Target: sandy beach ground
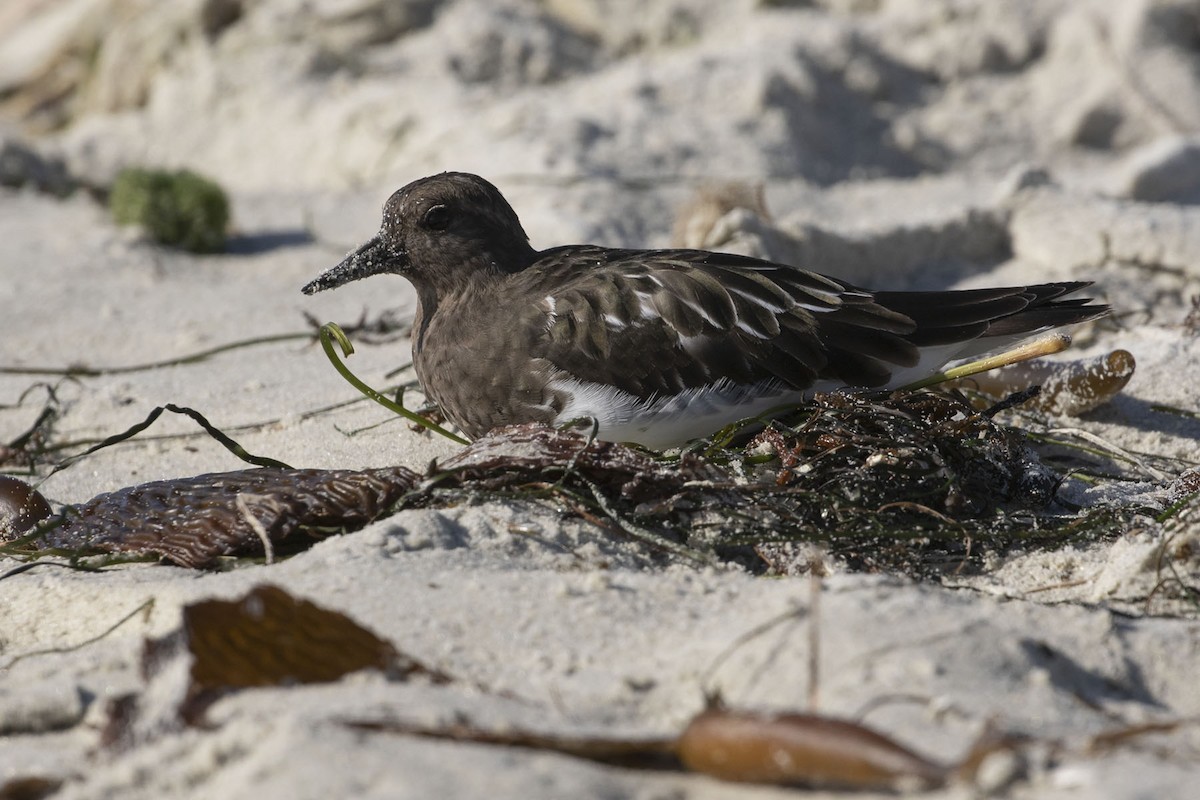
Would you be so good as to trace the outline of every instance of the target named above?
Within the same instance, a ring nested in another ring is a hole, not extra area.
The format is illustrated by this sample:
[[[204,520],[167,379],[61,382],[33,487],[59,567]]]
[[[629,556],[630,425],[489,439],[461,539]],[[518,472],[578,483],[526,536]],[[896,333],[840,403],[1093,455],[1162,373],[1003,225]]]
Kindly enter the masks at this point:
[[[1028,739],[990,759],[973,784],[953,782],[930,797],[1094,798],[1193,797],[1200,774],[1200,522],[1195,502],[1157,522],[1200,458],[1200,54],[1196,3],[1161,0],[819,0],[815,2],[572,0],[186,0],[7,0],[0,18],[0,439],[12,443],[49,407],[55,415],[32,468],[18,456],[0,469],[36,483],[56,508],[136,483],[246,467],[187,418],[167,413],[144,433],[49,475],[55,462],[136,424],[167,402],[195,409],[250,450],[302,468],[424,467],[459,450],[357,397],[324,357],[310,322],[390,318],[401,324],[379,344],[359,335],[349,366],[377,387],[414,380],[405,330],[415,299],[405,280],[383,276],[309,299],[299,288],[379,228],[379,206],[401,184],[445,169],[478,172],[503,190],[538,248],[580,242],[633,247],[664,246],[698,190],[735,181],[764,201],[685,217],[689,245],[771,257],[879,288],[943,288],[1089,279],[1115,314],[1078,330],[1069,359],[1129,350],[1138,369],[1121,395],[1094,411],[1047,421],[1121,469],[1111,478],[1067,477],[1059,496],[1083,508],[1140,507],[1126,529],[1085,544],[994,554],[978,569],[926,580],[831,565],[828,577],[757,575],[736,564],[675,562],[626,537],[537,505],[498,501],[401,512],[272,564],[243,560],[220,572],[143,562],[84,572],[0,556],[0,797],[127,798],[726,798],[794,796],[792,789],[736,785],[688,773],[614,766],[536,749],[436,740],[347,725],[347,720],[623,737],[671,737],[717,692],[731,707],[813,711],[863,721],[937,762],[956,763],[986,728]],[[178,721],[179,680],[142,675],[144,640],[177,631],[185,604],[240,597],[264,583],[343,614],[454,681],[393,680],[368,669],[330,683],[245,690],[217,700],[200,726]],[[159,246],[114,223],[98,196],[126,165],[195,169],[226,186],[233,202],[229,252],[198,256]],[[104,744],[117,698],[134,696],[141,711],[124,743]],[[134,370],[221,346],[282,335],[195,361]],[[102,374],[61,375],[79,364]]]

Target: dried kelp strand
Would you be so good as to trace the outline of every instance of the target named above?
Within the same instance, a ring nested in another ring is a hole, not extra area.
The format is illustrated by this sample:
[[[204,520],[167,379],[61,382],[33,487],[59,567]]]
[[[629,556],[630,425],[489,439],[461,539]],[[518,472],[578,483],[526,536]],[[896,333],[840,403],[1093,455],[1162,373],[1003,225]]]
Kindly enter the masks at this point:
[[[510,747],[517,747],[559,753],[589,760],[633,768],[679,768],[673,757],[674,739],[667,737],[643,738],[623,738],[599,736],[580,736],[538,732],[507,727],[498,730],[478,727],[468,722],[434,724],[392,719],[345,719],[340,722],[353,730],[411,736]]]
[[[685,455],[673,463],[663,461],[646,452],[616,443],[589,439],[577,433],[549,428],[538,424],[524,424],[495,429],[476,440],[468,447],[440,465],[441,471],[453,472],[456,480],[482,488],[492,488],[512,484],[516,478],[554,480],[576,473],[591,483],[617,492],[623,499],[634,502],[660,497],[681,490],[687,481],[721,478],[721,471],[694,455]]]
[[[64,782],[60,777],[48,777],[37,775],[19,775],[4,780],[0,785],[0,800],[40,800],[55,794]]]
[[[235,441],[211,423],[199,412],[191,408],[169,403],[152,409],[142,421],[119,433],[108,437],[84,451],[68,458],[58,464],[49,474],[52,475],[65,469],[96,452],[128,440],[147,429],[157,421],[164,411],[168,411],[189,417],[216,441],[236,456],[246,462],[261,467],[273,467],[281,469],[290,469],[289,465],[271,458],[251,454]]]
[[[373,668],[402,679],[418,673],[444,681],[446,677],[403,655],[387,642],[340,612],[326,609],[270,584],[263,584],[236,600],[207,600],[187,605],[183,612],[183,635],[192,660],[190,673],[193,693],[262,686],[281,686],[334,681],[351,672]]]
[[[390,680],[402,681],[420,677],[434,683],[449,683],[453,678],[401,652],[390,643],[343,614],[298,597],[275,585],[261,584],[235,600],[207,599],[183,607],[181,628],[163,638],[146,640],[142,656],[142,678],[150,685],[139,694],[119,697],[109,704],[109,718],[100,739],[105,746],[122,749],[188,725],[202,724],[210,704],[233,692],[258,687],[279,687],[335,681],[350,673],[371,668],[381,672]]]
[[[922,392],[823,394],[771,426],[746,450],[730,448],[712,456],[688,451],[672,457],[533,424],[493,430],[421,476],[404,468],[351,471],[267,469],[205,475],[121,489],[64,511],[53,530],[42,524],[33,534],[42,548],[166,558],[183,566],[207,566],[225,555],[259,555],[298,550],[313,537],[351,530],[398,508],[437,508],[499,500],[549,505],[558,513],[574,515],[677,554],[735,559],[762,568],[752,548],[765,542],[823,542],[829,553],[860,569],[899,569],[913,574],[936,574],[1010,545],[1054,545],[1098,536],[1118,523],[1095,520],[1087,530],[1074,530],[1040,512],[1054,497],[1062,475],[1042,463],[1022,432],[998,423],[958,394]]]
[[[87,377],[128,374],[153,370],[171,366],[191,364],[204,361],[213,356],[233,350],[294,340],[316,338],[310,331],[269,335],[231,342],[186,355],[164,360],[131,365],[97,366],[77,364],[66,366],[52,366],[0,365],[0,374]]]
[[[765,714],[712,708],[694,717],[675,743],[678,757],[688,768],[723,780],[784,785],[825,786],[858,789],[924,789],[943,785],[951,771],[922,757],[877,732],[853,722],[805,714]]]
[[[459,721],[435,725],[403,720],[343,720],[343,724],[358,730],[549,751],[634,768],[685,769],[722,780],[760,784],[833,787],[861,790],[913,790],[940,787],[959,775],[969,779],[975,767],[975,751],[960,765],[945,767],[928,760],[875,731],[852,722],[813,715],[789,713],[773,715],[712,708],[695,716],[678,737],[584,737],[509,728],[490,729]],[[667,760],[672,754],[678,763]]]
[[[87,552],[154,554],[184,567],[209,566],[218,556],[263,553],[263,543],[246,513],[247,509],[275,543],[301,528],[314,531],[356,529],[379,516],[415,485],[417,475],[402,467],[358,471],[336,470],[255,469],[152,482],[105,493],[64,512],[62,524],[46,533],[38,542],[42,547]],[[239,509],[238,495],[247,498]]]
[[[1085,413],[1111,401],[1131,379],[1136,367],[1135,357],[1126,350],[1117,350],[1091,358],[1066,361],[1032,360],[959,380],[955,385],[976,390],[992,397],[1001,397],[1034,384],[1042,385],[1041,393],[1027,404],[1028,407],[1053,413],[1075,416]]]

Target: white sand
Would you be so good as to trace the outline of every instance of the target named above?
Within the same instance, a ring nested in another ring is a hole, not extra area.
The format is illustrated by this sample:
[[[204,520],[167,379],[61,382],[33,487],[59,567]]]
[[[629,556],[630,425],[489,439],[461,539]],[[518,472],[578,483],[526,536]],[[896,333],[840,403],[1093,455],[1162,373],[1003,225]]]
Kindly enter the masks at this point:
[[[75,176],[102,182],[126,162],[192,166],[231,187],[240,252],[200,258],[157,248],[113,227],[103,208],[80,192],[64,201],[31,189],[0,189],[0,355],[1,366],[127,365],[169,359],[236,340],[306,330],[302,312],[342,323],[414,303],[405,281],[380,277],[308,299],[298,289],[378,226],[379,203],[403,182],[442,169],[477,170],[505,190],[537,247],[584,241],[616,246],[665,246],[675,211],[700,184],[731,178],[763,183],[774,224],[735,211],[712,231],[711,247],[769,254],[882,289],[1092,278],[1117,312],[1114,322],[1080,331],[1080,355],[1125,347],[1139,360],[1134,381],[1112,405],[1062,424],[1139,454],[1151,466],[1130,483],[1067,481],[1063,495],[1078,503],[1160,501],[1171,476],[1196,461],[1200,421],[1152,409],[1157,404],[1200,412],[1200,338],[1181,327],[1200,274],[1200,70],[1168,2],[822,2],[805,9],[746,2],[445,2],[429,23],[422,3],[262,1],[214,38],[199,31],[194,4],[95,0],[14,3],[0,20],[0,86],[37,96],[33,53],[70,53],[70,42],[106,42],[65,132],[25,140],[44,154],[60,154]],[[740,708],[805,709],[809,695],[810,584],[807,578],[762,579],[733,568],[658,567],[641,547],[547,512],[487,503],[470,509],[405,512],[276,564],[213,574],[142,564],[87,574],[46,566],[0,581],[0,783],[31,774],[66,780],[60,796],[73,798],[558,797],[714,798],[791,796],[685,775],[631,771],[538,752],[350,731],[343,718],[453,721],[563,733],[661,735],[678,730],[712,690]],[[1035,737],[1025,772],[1003,792],[1014,798],[1193,797],[1200,766],[1200,726],[1131,739],[1105,754],[1085,750],[1090,736],[1127,725],[1200,716],[1200,627],[1194,607],[1154,590],[1167,560],[1187,583],[1200,584],[1195,514],[1162,526],[1146,525],[1109,544],[996,559],[983,575],[924,585],[879,575],[838,574],[824,581],[819,612],[819,711],[863,719],[942,762],[958,759],[985,725]],[[54,441],[94,440],[125,430],[164,402],[194,407],[252,451],[305,467],[423,466],[457,446],[410,430],[366,401],[317,417],[305,413],[355,396],[315,346],[299,340],[235,350],[198,363],[74,380],[0,374],[0,442],[31,425],[50,382],[61,405]],[[264,581],[348,614],[408,653],[466,682],[439,688],[358,674],[332,685],[241,692],[214,705],[207,730],[169,726],[170,697],[138,675],[143,639],[176,629],[183,603],[237,595]],[[122,443],[49,478],[41,489],[54,503],[73,503],[131,483],[244,466],[204,435]],[[139,692],[162,728],[121,753],[96,747],[108,699]],[[359,346],[349,365],[375,386],[409,360],[408,341]],[[791,609],[797,617],[747,641],[712,669],[739,637]],[[195,432],[194,423],[168,413],[147,434]],[[57,653],[99,635],[150,599],[154,606],[92,644]],[[101,25],[120,9],[136,9],[137,24]],[[11,96],[0,133],[19,131]],[[933,796],[972,796],[959,786]]]

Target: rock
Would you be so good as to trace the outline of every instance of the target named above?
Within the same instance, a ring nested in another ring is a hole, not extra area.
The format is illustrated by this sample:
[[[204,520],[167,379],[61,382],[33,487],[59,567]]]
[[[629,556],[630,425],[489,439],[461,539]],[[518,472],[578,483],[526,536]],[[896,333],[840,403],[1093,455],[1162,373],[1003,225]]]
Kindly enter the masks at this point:
[[[148,102],[154,81],[168,64],[186,57],[185,53],[196,48],[205,48],[207,39],[202,24],[208,0],[179,0],[169,3],[161,3],[154,0],[113,0],[111,12],[113,20],[98,43],[93,64],[81,87],[81,97],[74,114],[108,113],[141,108]]]
[[[1044,36],[1054,8],[1041,0],[1011,0],[1007,2],[967,4],[921,0],[891,0],[883,13],[890,26],[903,36],[891,41],[903,43],[907,63],[947,82],[974,74],[1016,71],[1034,60],[1044,47]]]
[[[320,0],[301,5],[297,12],[308,18],[307,32],[327,47],[340,52],[349,52],[356,48],[382,44],[429,26],[433,21],[435,12],[442,4],[442,0]]]
[[[465,83],[484,83],[511,88],[524,85],[549,83],[583,71],[594,62],[599,46],[594,38],[582,35],[551,16],[526,3],[483,0],[469,0],[457,4],[448,12],[442,27],[448,35],[447,48],[448,66]]]
[[[70,728],[80,721],[86,710],[84,694],[78,686],[42,681],[31,686],[25,685],[15,692],[11,686],[6,690],[0,690],[0,735],[9,735],[17,733],[43,733]]]
[[[1196,46],[1196,32],[1200,25],[1200,6],[1191,0],[1131,0],[1104,7],[1111,9],[1111,45],[1131,109],[1151,119],[1156,128],[1178,132],[1200,128],[1200,61]]]
[[[1134,151],[1124,162],[1116,193],[1135,199],[1152,202],[1180,202],[1193,203],[1200,202],[1200,137],[1190,136],[1173,136],[1162,138]]]
[[[48,2],[24,2],[9,0],[0,16],[0,61],[0,96],[19,89],[47,74],[57,62],[62,61],[80,42],[95,34],[96,19],[104,14],[106,3],[89,0],[52,0]]]
[[[1055,21],[1047,41],[1046,54],[1032,84],[1038,115],[1051,120],[1051,128],[1062,143],[1097,149],[1123,148],[1200,127],[1200,65],[1193,40],[1198,21],[1196,4],[1182,0],[1134,0],[1122,3],[1078,4]]]
[[[722,249],[718,246],[728,241],[728,236],[715,233],[720,220],[736,209],[749,211],[766,220],[771,218],[766,207],[762,184],[754,185],[736,182],[725,182],[701,187],[685,205],[680,208],[672,231],[671,247],[701,249]]]
[[[1053,267],[1058,270],[1083,272],[1107,262],[1153,266],[1194,276],[1200,262],[1200,209],[1096,198],[1085,199],[1055,187],[1045,187],[1018,193],[1011,221],[1012,248],[1017,258]]]
[[[26,142],[14,136],[0,134],[0,185],[15,188],[30,186],[40,191],[61,195],[69,193],[74,185],[62,161],[57,158],[43,155]]]

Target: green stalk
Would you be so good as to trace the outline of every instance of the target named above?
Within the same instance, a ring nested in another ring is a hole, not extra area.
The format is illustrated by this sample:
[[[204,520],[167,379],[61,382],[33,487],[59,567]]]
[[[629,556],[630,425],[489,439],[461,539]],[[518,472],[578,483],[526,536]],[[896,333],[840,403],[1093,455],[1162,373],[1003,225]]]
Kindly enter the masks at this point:
[[[328,358],[342,377],[368,398],[397,414],[422,427],[463,445],[468,445],[469,441],[447,430],[433,422],[399,405],[366,384],[351,372],[334,349],[334,340],[341,346],[342,356],[348,356],[354,353],[353,346],[342,329],[334,323],[327,323],[320,328],[320,338],[322,346]]]
[[[1060,352],[1070,346],[1071,342],[1069,335],[1059,332],[1044,336],[1013,349],[999,354],[948,369],[900,388],[909,391],[924,388],[947,381],[966,377],[1035,358]]]

